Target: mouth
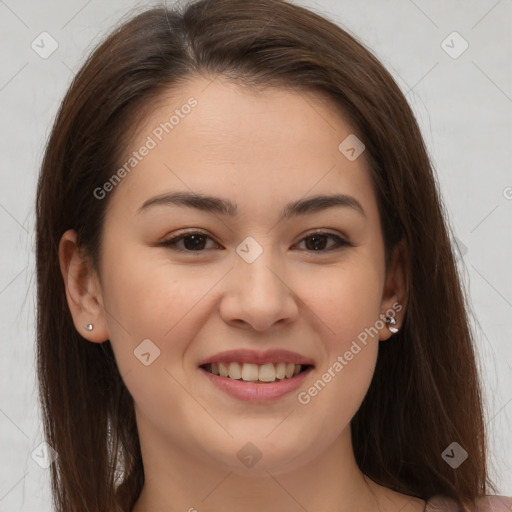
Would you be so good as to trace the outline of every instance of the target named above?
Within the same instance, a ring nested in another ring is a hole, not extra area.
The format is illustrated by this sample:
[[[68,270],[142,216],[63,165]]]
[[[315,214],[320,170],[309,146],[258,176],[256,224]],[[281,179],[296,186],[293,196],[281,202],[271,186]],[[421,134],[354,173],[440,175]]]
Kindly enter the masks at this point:
[[[238,400],[260,404],[286,397],[301,386],[315,367],[313,360],[300,354],[286,350],[268,350],[263,352],[250,350],[233,350],[216,354],[199,362],[198,369],[207,380],[205,382],[227,395]]]
[[[281,362],[258,364],[232,361],[230,362],[223,362],[207,363],[199,366],[205,371],[215,376],[243,382],[259,384],[269,384],[292,379],[312,368],[312,364],[298,364],[291,362]]]

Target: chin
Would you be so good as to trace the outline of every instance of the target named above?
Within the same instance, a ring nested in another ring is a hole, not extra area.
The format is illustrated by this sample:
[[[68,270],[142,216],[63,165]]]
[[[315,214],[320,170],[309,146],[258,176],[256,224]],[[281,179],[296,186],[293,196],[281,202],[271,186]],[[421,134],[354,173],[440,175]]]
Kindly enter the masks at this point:
[[[304,441],[291,443],[289,436],[277,436],[272,440],[260,434],[253,437],[249,435],[244,436],[242,441],[238,436],[225,445],[215,444],[216,449],[212,451],[209,447],[204,447],[214,465],[223,467],[227,471],[246,477],[268,477],[268,473],[275,475],[289,472],[308,462],[313,456],[305,451]]]

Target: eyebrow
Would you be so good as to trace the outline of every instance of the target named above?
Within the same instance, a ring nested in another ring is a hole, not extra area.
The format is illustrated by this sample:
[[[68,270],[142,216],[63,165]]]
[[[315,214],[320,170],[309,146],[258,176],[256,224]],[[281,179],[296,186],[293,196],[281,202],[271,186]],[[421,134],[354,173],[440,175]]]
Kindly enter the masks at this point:
[[[191,208],[212,213],[226,215],[233,217],[237,215],[238,211],[237,205],[229,200],[203,194],[188,192],[177,192],[163,194],[146,200],[138,210],[137,214],[154,206],[177,206]],[[287,219],[305,214],[318,212],[335,207],[349,207],[366,217],[365,211],[359,201],[352,196],[341,194],[334,194],[330,195],[318,195],[298,200],[287,204],[282,211],[280,219]]]

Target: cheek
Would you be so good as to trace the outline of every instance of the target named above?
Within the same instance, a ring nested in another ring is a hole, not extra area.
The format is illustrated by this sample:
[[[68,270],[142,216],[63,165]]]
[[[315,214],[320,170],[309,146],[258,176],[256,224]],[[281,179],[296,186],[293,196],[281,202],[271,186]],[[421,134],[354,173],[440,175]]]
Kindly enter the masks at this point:
[[[327,268],[315,273],[310,273],[310,278],[303,281],[302,295],[323,323],[329,339],[333,340],[337,348],[342,347],[350,339],[355,337],[366,328],[373,326],[379,317],[382,297],[382,290],[383,276],[378,262],[370,258],[365,258],[363,254],[356,254],[350,260],[336,268]]]
[[[382,325],[379,320],[382,292],[383,275],[378,260],[359,253],[351,262],[336,270],[331,269],[328,278],[317,275],[315,290],[311,297],[311,309],[318,313],[324,327],[323,345],[325,353],[320,366],[317,370],[317,378],[310,387],[301,390],[302,394],[298,399],[299,403],[308,410],[308,417],[323,418],[329,417],[331,421],[325,428],[330,429],[333,436],[348,424],[359,407],[370,385],[377,359],[379,338],[378,332]],[[317,426],[310,424],[313,436]]]
[[[173,329],[179,320],[191,310],[212,286],[215,281],[213,276],[194,268],[173,264],[164,257],[155,258],[146,248],[120,250],[116,251],[119,257],[112,261],[113,257],[105,257],[105,268],[110,270],[103,280],[105,305],[113,314],[117,314],[119,321],[128,332],[147,337],[153,337],[160,340]],[[115,330],[117,322],[109,322]]]
[[[324,342],[325,356],[316,371],[315,377],[307,387],[302,388],[297,396],[299,407],[308,419],[305,436],[315,444],[319,429],[322,430],[325,442],[332,441],[348,426],[362,403],[372,380],[378,354],[378,331],[372,329],[378,319],[378,300],[374,301],[373,306],[366,300],[361,300],[353,295],[345,301],[340,299],[344,307],[333,309],[330,319],[334,335],[325,335]]]
[[[138,408],[150,417],[158,416],[163,404],[169,410],[183,407],[187,397],[178,383],[184,382],[185,372],[182,359],[188,345],[195,337],[202,323],[196,321],[200,308],[196,307],[202,298],[213,285],[213,277],[170,264],[168,260],[150,259],[145,251],[130,248],[125,250],[118,249],[116,258],[113,251],[104,258],[104,268],[110,271],[103,276],[104,300],[110,340],[120,373]]]
[[[103,296],[109,335],[121,373],[124,374],[134,366],[138,367],[141,362],[136,359],[141,343],[145,342],[150,352],[154,352],[158,357],[152,365],[166,367],[168,362],[181,358],[188,342],[193,339],[202,322],[190,321],[196,318],[201,308],[197,306],[214,284],[214,277],[183,266],[171,265],[168,260],[149,258],[145,250],[127,249],[117,251],[118,258],[113,257],[115,253],[105,251],[104,268],[108,270],[102,278]]]

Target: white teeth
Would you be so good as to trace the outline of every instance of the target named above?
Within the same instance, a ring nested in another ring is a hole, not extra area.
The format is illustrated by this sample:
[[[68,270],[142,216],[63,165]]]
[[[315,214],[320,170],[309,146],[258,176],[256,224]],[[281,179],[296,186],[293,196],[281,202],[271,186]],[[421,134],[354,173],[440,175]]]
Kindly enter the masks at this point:
[[[241,378],[242,374],[241,373],[241,367],[239,363],[235,362],[231,362],[229,365],[229,378],[237,380]]]
[[[241,374],[242,380],[247,381],[257,381],[259,377],[259,372],[258,365],[254,364],[244,363],[242,367],[242,371]],[[237,364],[238,366],[238,363],[234,363]]]
[[[232,379],[250,382],[260,381],[261,382],[273,382],[277,380],[281,380],[294,377],[300,373],[303,365],[297,365],[293,363],[286,363],[282,362],[276,363],[268,363],[261,365],[250,363],[241,363],[235,362],[225,363],[220,362],[209,364],[209,370],[212,374],[223,377],[228,377]]]
[[[219,363],[218,369],[219,371],[219,375],[223,377],[227,377],[229,376],[229,372],[228,365],[227,365],[223,363]],[[212,374],[213,372],[213,367],[212,369]]]
[[[274,364],[270,363],[262,365],[259,368],[259,375],[258,379],[261,381],[266,382],[272,382],[276,380],[276,370],[274,366]]]
[[[292,377],[294,372],[295,366],[293,363],[288,363],[286,366],[286,374],[285,372],[286,378],[290,378]]]
[[[276,378],[281,380],[285,378],[286,374],[286,363],[282,362],[281,362],[277,364],[276,369]]]

